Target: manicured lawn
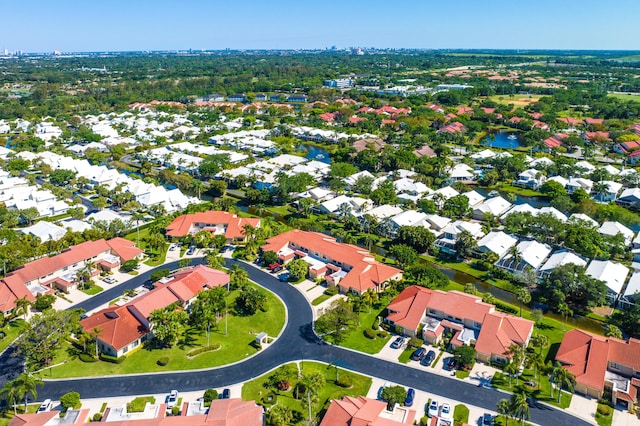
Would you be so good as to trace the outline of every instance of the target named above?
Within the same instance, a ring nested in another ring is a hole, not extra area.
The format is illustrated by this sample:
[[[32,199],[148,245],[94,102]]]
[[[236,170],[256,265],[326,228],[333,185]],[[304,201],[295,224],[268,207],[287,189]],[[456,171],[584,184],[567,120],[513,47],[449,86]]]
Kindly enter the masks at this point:
[[[410,360],[411,355],[413,354],[414,350],[413,348],[408,348],[407,346],[398,357],[398,361],[404,364],[407,364]]]
[[[545,402],[563,408],[567,408],[571,402],[572,394],[566,392],[562,392],[561,404],[558,404],[557,394],[557,390],[553,388],[553,397],[550,393],[550,384],[548,376],[540,374],[535,378],[532,370],[525,369],[516,384],[515,376],[512,380],[512,387],[509,386],[509,378],[507,374],[497,372],[494,376],[491,383],[499,389],[508,391],[514,393],[524,392],[528,395],[542,402]],[[530,387],[524,384],[530,380],[536,381],[538,383],[537,387]]]
[[[496,416],[494,425],[497,426],[506,426],[507,424],[507,420],[502,416]],[[518,421],[514,419],[509,419],[508,422],[509,425],[519,425],[522,424]],[[531,423],[525,422],[524,425],[527,426],[533,426]]]
[[[619,93],[621,94],[608,94],[608,96],[616,98],[625,101],[629,101],[640,102],[640,97],[639,95],[627,94]]]
[[[314,362],[304,361],[302,368],[302,376],[319,372],[325,377],[325,385],[319,393],[317,402],[311,404],[312,417],[317,417],[329,404],[331,400],[341,398],[345,396],[355,396],[366,395],[373,382],[370,378],[340,369],[339,376],[348,375],[352,380],[353,386],[349,388],[343,388],[336,385],[336,367]],[[275,393],[277,399],[276,404],[290,407],[296,414],[296,424],[303,424],[308,415],[307,399],[300,395],[300,399],[295,399],[295,386],[299,380],[297,374],[297,365],[292,363],[287,365],[292,367],[293,372],[288,379],[291,384],[291,390],[276,392],[268,387],[266,383],[272,373],[268,373],[244,384],[242,390],[242,400],[255,400],[258,404],[265,405],[267,409],[271,404],[266,404],[262,401],[269,394]]]
[[[469,377],[470,373],[469,371],[465,370],[456,370],[455,374],[458,379],[464,379],[468,377]]]
[[[454,407],[453,419],[454,417],[454,426],[459,426],[463,424],[467,424],[469,420],[469,408],[462,404],[459,404]]]
[[[283,217],[286,216],[291,213],[291,210],[290,210],[288,205],[285,205],[281,206],[271,206],[265,209],[268,211],[273,214],[279,215]]]
[[[312,303],[313,306],[316,306],[327,300],[331,297],[332,297],[331,295],[323,294],[313,300]]]
[[[505,192],[512,193],[527,197],[534,197],[543,196],[543,194],[538,191],[532,190],[533,189],[523,188],[518,186],[514,186],[507,183],[500,183],[491,189],[496,189],[500,191]]]
[[[9,322],[2,328],[0,330],[4,334],[4,338],[0,339],[0,352],[4,351],[19,335],[24,324],[24,320],[20,319],[16,319],[10,322]]]
[[[596,411],[595,418],[595,420],[599,426],[609,426],[612,424],[613,416],[613,410],[608,406],[604,404],[598,404],[598,409],[603,409],[600,407],[606,407],[605,409],[611,410],[611,415],[603,415]]]
[[[154,250],[155,251],[150,251],[150,259],[144,262],[146,265],[154,267],[164,264],[166,257],[167,252],[170,245],[169,243],[165,243],[163,247],[159,252]]]
[[[390,336],[382,338],[378,336],[374,339],[367,338],[364,334],[365,328],[371,328],[375,321],[377,321],[377,317],[382,315],[382,313],[389,301],[388,299],[382,299],[369,311],[365,310],[359,313],[360,325],[353,331],[347,335],[340,345],[346,347],[370,354],[375,354],[379,352],[389,340]],[[325,336],[326,340],[331,340],[331,336]]]
[[[137,397],[127,404],[127,412],[143,412],[147,402],[151,404],[155,404],[155,397],[151,396],[145,396],[141,397]]]
[[[210,344],[220,344],[221,348],[215,351],[207,352],[192,358],[186,358],[186,352],[207,345],[206,332],[192,328],[188,329],[182,341],[173,347],[160,349],[146,346],[131,352],[122,364],[117,364],[101,361],[86,363],[78,359],[77,351],[69,344],[60,350],[52,364],[56,364],[68,359],[66,364],[42,372],[43,378],[60,378],[84,376],[106,375],[196,369],[223,365],[238,361],[256,353],[258,349],[253,345],[255,334],[266,331],[270,336],[277,336],[284,325],[285,309],[281,302],[272,294],[263,290],[267,296],[268,311],[264,312],[259,311],[254,316],[243,316],[236,314],[232,308],[239,291],[232,291],[227,299],[230,307],[228,322],[228,335],[225,336],[225,319],[220,320],[217,330],[212,330],[210,336]],[[165,367],[156,364],[160,357],[168,357],[170,361]]]
[[[90,288],[86,289],[81,289],[81,291],[88,295],[94,295],[99,293],[103,291],[103,288],[99,286],[94,284]]]

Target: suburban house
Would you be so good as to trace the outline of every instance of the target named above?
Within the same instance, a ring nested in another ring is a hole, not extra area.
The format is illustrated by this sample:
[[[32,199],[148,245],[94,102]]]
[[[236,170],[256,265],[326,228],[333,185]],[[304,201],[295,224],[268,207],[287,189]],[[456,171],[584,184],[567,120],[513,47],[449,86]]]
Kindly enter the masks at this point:
[[[611,392],[611,397],[614,404],[621,404],[631,407],[637,400],[638,389],[640,385],[640,357],[637,356],[640,351],[640,340],[631,338],[627,341],[614,338],[595,335],[579,329],[574,329],[566,332],[555,358],[576,377],[575,391],[596,398],[604,397],[605,391]]]
[[[209,231],[214,235],[224,235],[229,243],[246,240],[244,227],[249,226],[255,228],[260,226],[260,219],[256,218],[241,218],[234,214],[223,211],[207,211],[191,214],[186,214],[178,216],[172,223],[167,226],[166,231],[167,236],[177,238],[195,234],[201,231]]]
[[[623,289],[629,270],[627,267],[622,264],[610,261],[592,260],[585,272],[591,277],[605,282],[608,288],[607,295],[607,299],[614,302]]]
[[[388,411],[386,402],[360,396],[356,398],[348,396],[344,396],[341,400],[332,400],[319,426],[353,426],[357,425],[368,426],[389,426],[410,425],[414,424],[416,412],[408,408],[397,405],[393,408],[393,411]]]
[[[568,181],[565,187],[568,194],[572,194],[574,192],[579,189],[583,189],[589,194],[591,193],[594,183],[592,180],[584,178],[578,177],[571,177]]]
[[[542,279],[550,275],[553,270],[561,266],[568,264],[574,264],[579,266],[586,267],[587,265],[587,260],[580,256],[579,256],[568,250],[559,250],[554,252],[544,264],[538,271],[538,277]]]
[[[486,214],[498,217],[502,215],[506,212],[511,208],[511,203],[499,196],[497,196],[492,198],[488,199],[473,209],[473,218],[477,220],[484,220]]]
[[[627,206],[631,207],[640,208],[640,188],[627,188],[622,192],[616,201],[619,205],[623,206]]]
[[[501,259],[496,263],[496,267],[503,269],[515,274],[523,274],[528,267],[536,273],[552,250],[549,245],[540,243],[534,240],[521,241],[516,247],[519,256],[515,257],[511,254]]]
[[[513,182],[514,185],[518,185],[527,188],[531,188],[536,190],[546,181],[546,177],[539,171],[535,169],[528,169],[519,174],[518,179]]]
[[[625,308],[635,304],[640,301],[640,299],[635,299],[637,298],[636,294],[640,293],[640,270],[636,270],[632,275],[628,282],[624,292],[620,299],[620,303],[621,307]]]
[[[599,233],[604,236],[615,237],[620,234],[622,237],[626,246],[630,246],[635,234],[633,231],[622,224],[618,222],[610,221],[605,221],[598,230]]]
[[[309,265],[309,278],[324,278],[329,285],[337,285],[342,293],[352,292],[360,294],[368,290],[381,291],[388,280],[400,280],[404,271],[379,262],[367,251],[354,245],[339,243],[333,238],[320,233],[297,230],[292,230],[266,240],[268,241],[261,247],[263,252],[274,251],[278,256],[281,263],[286,263],[294,259],[304,259]]]
[[[441,234],[434,244],[436,246],[446,253],[455,254],[456,252],[455,246],[459,235],[463,232],[467,232],[476,240],[480,238],[484,235],[481,224],[474,222],[470,222],[459,220],[451,223],[443,229],[442,228]]]
[[[180,416],[168,416],[167,403],[147,403],[143,412],[127,413],[127,405],[107,407],[103,414],[102,422],[115,426],[145,426],[149,425],[170,426],[233,426],[237,425],[250,426],[262,426],[264,422],[264,409],[253,401],[244,401],[239,398],[219,399],[211,401],[210,407],[205,407],[202,401],[183,402]],[[68,410],[64,417],[59,417],[60,412],[56,410],[47,411],[35,414],[22,414],[15,416],[9,424],[13,426],[42,426],[86,424],[90,409]]]
[[[98,335],[98,346],[101,352],[111,356],[119,357],[136,348],[152,337],[152,331],[149,321],[149,316],[154,310],[163,308],[175,303],[187,309],[200,292],[206,289],[227,285],[229,281],[229,275],[221,271],[213,269],[203,265],[183,269],[155,283],[155,288],[142,296],[138,297],[123,305],[113,305],[100,311],[82,320],[81,324],[86,331],[90,333],[97,329]]]
[[[456,347],[465,344],[475,346],[478,359],[483,362],[506,362],[508,349],[511,344],[515,344],[527,346],[533,330],[534,322],[525,319],[497,312],[494,305],[484,303],[480,297],[457,291],[446,292],[417,286],[410,286],[401,292],[387,307],[387,314],[385,321],[390,325],[402,328],[405,335],[422,337],[428,344],[437,344],[447,334],[452,335],[451,344]],[[423,336],[418,336],[421,329]]]
[[[501,231],[492,231],[477,242],[477,250],[481,253],[495,253],[500,258],[504,257],[512,247],[516,245],[518,241],[518,239]]]
[[[69,248],[56,256],[44,257],[28,263],[10,273],[2,280],[5,284],[14,289],[21,285],[26,287],[29,292],[33,295],[43,294],[54,288],[66,292],[77,288],[77,273],[88,267],[92,276],[99,274],[98,267],[108,271],[118,267],[125,261],[142,257],[143,251],[136,247],[134,242],[121,238],[114,238],[109,240],[88,241]]]

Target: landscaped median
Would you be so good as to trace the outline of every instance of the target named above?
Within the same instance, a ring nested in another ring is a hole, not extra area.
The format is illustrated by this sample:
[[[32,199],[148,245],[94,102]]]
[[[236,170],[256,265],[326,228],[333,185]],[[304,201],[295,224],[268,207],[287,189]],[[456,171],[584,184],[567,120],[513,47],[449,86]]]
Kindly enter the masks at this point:
[[[277,336],[285,325],[285,306],[274,294],[261,288],[267,298],[265,311],[258,310],[254,315],[243,315],[235,311],[235,300],[241,292],[238,290],[231,291],[227,297],[228,315],[227,322],[222,316],[215,329],[211,331],[208,343],[206,332],[194,326],[189,327],[177,344],[170,348],[164,348],[152,341],[147,342],[128,354],[123,361],[112,359],[108,361],[93,359],[86,354],[79,359],[83,348],[77,344],[67,343],[59,350],[51,364],[58,366],[44,370],[39,374],[44,378],[65,378],[89,376],[111,375],[198,369],[220,366],[239,361],[256,353],[260,349],[254,342],[256,334],[264,332],[273,337]],[[57,365],[67,360],[66,364]],[[89,347],[86,352],[92,352]]]

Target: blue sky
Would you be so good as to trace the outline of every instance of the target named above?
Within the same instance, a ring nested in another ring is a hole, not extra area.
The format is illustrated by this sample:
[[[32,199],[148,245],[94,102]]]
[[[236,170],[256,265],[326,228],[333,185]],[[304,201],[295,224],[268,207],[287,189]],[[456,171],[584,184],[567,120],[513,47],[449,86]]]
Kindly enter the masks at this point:
[[[271,49],[320,48],[334,45],[342,47],[472,48],[569,49],[612,49],[627,50],[640,49],[640,26],[636,23],[640,12],[640,0],[538,0],[534,1],[508,0],[394,0],[326,0],[320,1],[298,0],[173,0],[4,0],[2,6],[3,21],[0,25],[0,49],[21,50],[26,52],[73,51],[203,49]]]

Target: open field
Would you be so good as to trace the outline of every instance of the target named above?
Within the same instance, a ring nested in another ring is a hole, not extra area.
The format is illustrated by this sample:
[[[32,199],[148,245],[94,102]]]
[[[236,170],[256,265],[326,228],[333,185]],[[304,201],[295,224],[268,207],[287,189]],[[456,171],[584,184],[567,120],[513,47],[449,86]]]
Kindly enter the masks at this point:
[[[611,93],[607,95],[624,101],[629,101],[640,102],[640,93],[636,94],[628,93]]]
[[[538,102],[540,96],[518,94],[516,95],[494,95],[489,97],[489,101],[490,100],[499,104],[507,105],[512,104],[517,107],[522,107]]]

